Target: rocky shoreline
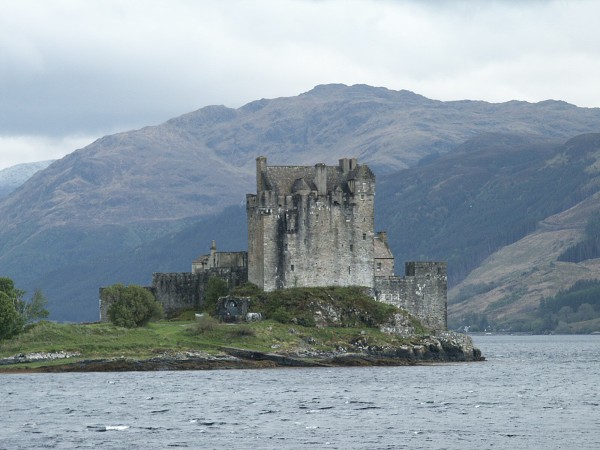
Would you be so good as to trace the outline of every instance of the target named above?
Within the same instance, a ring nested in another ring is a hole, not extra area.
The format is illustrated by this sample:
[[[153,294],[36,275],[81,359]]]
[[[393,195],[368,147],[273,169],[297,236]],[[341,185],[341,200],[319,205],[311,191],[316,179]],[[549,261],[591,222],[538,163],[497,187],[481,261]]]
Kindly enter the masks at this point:
[[[319,352],[304,350],[284,353],[280,352],[269,353],[237,348],[222,347],[216,356],[202,351],[174,352],[166,352],[149,359],[124,358],[78,359],[81,355],[76,352],[63,352],[22,354],[0,359],[0,373],[106,372],[178,370],[253,369],[284,367],[332,367],[355,366],[397,366],[433,363],[485,361],[479,349],[475,348],[469,336],[451,332],[444,332],[437,336],[422,337],[417,344],[388,347],[361,345],[360,341],[355,342],[352,349],[340,349]],[[27,366],[27,363],[52,362],[48,365]],[[65,360],[65,363],[55,363],[56,360]]]

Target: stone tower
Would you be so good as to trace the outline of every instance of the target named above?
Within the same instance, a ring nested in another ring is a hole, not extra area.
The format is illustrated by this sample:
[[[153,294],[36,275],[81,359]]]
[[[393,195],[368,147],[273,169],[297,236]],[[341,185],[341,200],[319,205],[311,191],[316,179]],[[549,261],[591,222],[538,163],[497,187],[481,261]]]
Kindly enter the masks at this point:
[[[356,159],[342,158],[337,166],[327,166],[323,164],[313,166],[268,166],[265,156],[256,159],[257,169],[257,194],[247,194],[248,242],[248,280],[267,291],[298,286],[308,287],[333,285],[342,286],[357,285],[373,287],[374,255],[374,210],[375,176],[366,165],[359,165]]]

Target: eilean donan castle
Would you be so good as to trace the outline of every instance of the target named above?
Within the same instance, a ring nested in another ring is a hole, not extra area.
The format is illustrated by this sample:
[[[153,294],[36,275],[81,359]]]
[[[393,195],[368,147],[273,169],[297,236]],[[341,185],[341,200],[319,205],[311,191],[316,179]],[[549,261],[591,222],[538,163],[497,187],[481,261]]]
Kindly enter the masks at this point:
[[[312,166],[268,166],[266,157],[256,159],[256,194],[247,194],[248,252],[218,252],[213,240],[210,254],[201,256],[192,263],[192,273],[154,273],[151,289],[168,314],[186,308],[201,307],[208,278],[215,276],[225,279],[231,288],[248,281],[267,291],[296,287],[339,286],[357,285],[367,287],[375,299],[401,307],[420,319],[424,325],[439,331],[447,328],[447,268],[444,262],[406,262],[404,277],[394,275],[394,258],[390,250],[385,232],[374,232],[375,177],[369,167],[352,158],[340,159],[338,167],[319,164]],[[106,320],[107,306],[101,297],[101,320]]]

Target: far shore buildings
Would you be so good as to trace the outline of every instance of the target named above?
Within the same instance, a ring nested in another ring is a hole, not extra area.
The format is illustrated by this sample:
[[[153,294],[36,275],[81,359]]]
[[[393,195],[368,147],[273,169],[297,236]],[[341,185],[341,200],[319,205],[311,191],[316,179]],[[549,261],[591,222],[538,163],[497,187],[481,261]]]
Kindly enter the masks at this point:
[[[447,267],[445,262],[406,262],[404,276],[394,275],[394,258],[388,245],[387,233],[374,231],[375,176],[369,167],[352,158],[341,158],[337,167],[318,163],[314,166],[268,166],[266,158],[261,156],[256,159],[256,194],[247,194],[248,252],[218,252],[214,240],[209,254],[201,256],[192,262],[192,271],[188,273],[154,273],[151,289],[168,312],[202,305],[204,292],[209,278],[215,276],[225,279],[231,287],[248,281],[267,291],[296,287],[341,286],[359,285],[367,287],[376,300],[396,305],[416,316],[427,326],[436,330],[445,330],[447,326]],[[106,320],[106,306],[101,300],[101,320]]]

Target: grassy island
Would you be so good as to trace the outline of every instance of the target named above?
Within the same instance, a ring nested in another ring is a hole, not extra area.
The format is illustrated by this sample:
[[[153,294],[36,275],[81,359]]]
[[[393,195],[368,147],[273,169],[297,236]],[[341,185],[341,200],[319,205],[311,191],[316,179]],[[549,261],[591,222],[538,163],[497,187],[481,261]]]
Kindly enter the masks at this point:
[[[395,307],[376,302],[356,288],[335,288],[295,289],[274,293],[253,292],[247,287],[239,293],[251,296],[253,307],[263,312],[266,320],[248,323],[222,323],[205,312],[199,319],[194,311],[187,311],[173,318],[152,322],[142,327],[125,328],[106,323],[78,324],[61,324],[45,321],[39,322],[11,339],[0,342],[0,372],[33,371],[138,370],[232,368],[291,366],[407,364],[423,360],[480,360],[480,352],[458,335],[434,336],[417,321]],[[381,327],[397,325],[398,320],[408,325],[413,332],[409,334],[383,332]]]

